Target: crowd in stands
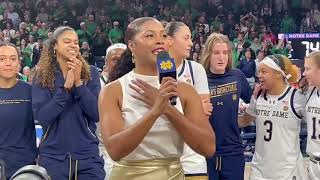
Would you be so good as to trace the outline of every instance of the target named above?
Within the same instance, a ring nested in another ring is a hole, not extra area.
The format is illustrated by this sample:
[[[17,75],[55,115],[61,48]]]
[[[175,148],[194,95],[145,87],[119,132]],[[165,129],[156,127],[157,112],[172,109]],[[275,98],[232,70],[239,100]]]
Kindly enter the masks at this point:
[[[13,0],[0,0],[0,42],[10,42],[18,46],[21,53],[21,59],[27,73],[37,64],[44,42],[51,36],[54,29],[60,25],[67,25],[75,29],[79,37],[82,56],[92,65],[102,68],[104,61],[105,51],[107,47],[114,43],[123,42],[125,27],[137,17],[146,16],[154,17],[164,23],[175,21],[181,21],[188,25],[192,31],[193,49],[189,59],[199,61],[201,57],[201,51],[208,36],[213,32],[219,32],[228,36],[233,43],[233,65],[241,69],[250,82],[255,75],[256,69],[254,61],[262,58],[266,55],[275,54],[288,55],[291,49],[291,45],[285,41],[277,38],[277,33],[308,33],[320,31],[320,16],[319,1],[315,0],[241,0],[179,0],[175,1],[169,0],[66,0],[27,0],[23,1]]]

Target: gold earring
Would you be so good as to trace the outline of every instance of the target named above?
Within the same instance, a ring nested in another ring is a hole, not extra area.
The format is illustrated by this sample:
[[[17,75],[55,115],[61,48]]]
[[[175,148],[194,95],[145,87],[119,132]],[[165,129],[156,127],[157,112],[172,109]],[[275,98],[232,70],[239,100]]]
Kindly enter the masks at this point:
[[[135,63],[135,59],[133,53],[132,55],[132,63],[134,64]]]

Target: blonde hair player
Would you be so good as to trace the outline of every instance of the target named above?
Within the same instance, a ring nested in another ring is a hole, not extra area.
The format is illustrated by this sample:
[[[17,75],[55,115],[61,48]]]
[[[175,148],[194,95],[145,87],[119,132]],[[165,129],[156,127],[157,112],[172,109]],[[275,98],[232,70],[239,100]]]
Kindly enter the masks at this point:
[[[320,86],[320,80],[319,76],[320,72],[320,52],[314,52],[305,58],[305,70],[303,74],[306,78],[309,84],[309,92],[307,95],[306,114],[306,118],[308,129],[307,148],[307,152],[310,157],[309,165],[308,169],[308,173],[311,180],[318,180],[320,177],[320,94],[319,90]]]
[[[212,33],[207,39],[202,54],[202,62],[207,73],[208,84],[210,91],[210,101],[214,108],[214,110],[210,117],[210,123],[215,132],[216,138],[216,153],[211,157],[206,159],[207,163],[209,180],[222,180],[226,179],[239,180],[244,180],[244,170],[245,164],[243,148],[240,136],[240,132],[237,121],[238,117],[239,101],[240,97],[245,103],[249,103],[252,94],[252,90],[243,73],[238,69],[232,68],[232,49],[228,37],[222,34]]]
[[[282,180],[303,180],[307,179],[306,171],[303,166],[303,158],[300,149],[300,141],[299,136],[301,120],[303,116],[306,100],[305,96],[289,85],[297,81],[298,75],[298,71],[288,58],[282,55],[272,55],[264,58],[259,65],[259,69],[260,91],[256,90],[251,100],[250,105],[245,114],[239,118],[239,126],[244,127],[256,118],[256,139],[254,156],[252,162],[250,180],[267,180],[271,179]]]

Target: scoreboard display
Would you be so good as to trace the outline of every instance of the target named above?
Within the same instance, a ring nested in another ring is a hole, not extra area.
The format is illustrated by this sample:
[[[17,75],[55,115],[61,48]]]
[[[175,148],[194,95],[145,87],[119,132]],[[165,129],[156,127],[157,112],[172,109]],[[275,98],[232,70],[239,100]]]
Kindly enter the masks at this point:
[[[320,33],[301,33],[297,34],[278,34],[278,38],[281,39],[286,39],[284,40],[288,43],[291,43],[292,49],[289,55],[289,58],[292,59],[297,59],[302,60],[312,52],[315,51],[320,51]]]

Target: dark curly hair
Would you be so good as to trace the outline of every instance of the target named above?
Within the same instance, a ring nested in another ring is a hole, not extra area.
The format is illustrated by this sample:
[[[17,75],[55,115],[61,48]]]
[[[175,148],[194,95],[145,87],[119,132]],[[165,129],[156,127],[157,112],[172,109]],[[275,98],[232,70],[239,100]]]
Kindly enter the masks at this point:
[[[132,53],[129,48],[127,48],[124,53],[123,53],[113,69],[114,70],[110,72],[108,82],[111,82],[116,80],[129,72],[133,69],[135,68],[135,65],[132,61],[133,57],[132,58]],[[140,28],[143,24],[149,21],[158,21],[154,18],[150,17],[140,17],[142,18],[138,18],[131,22],[128,26],[125,33],[125,44],[129,45],[128,44],[128,41],[133,39],[137,33],[139,33],[141,29]]]
[[[55,89],[54,88],[55,78],[55,73],[59,68],[59,66],[56,58],[54,54],[54,47],[57,42],[57,40],[63,33],[67,31],[71,31],[75,32],[76,31],[72,28],[67,26],[61,26],[56,29],[53,34],[52,38],[50,38],[43,48],[39,61],[39,62],[36,68],[34,76],[35,83],[39,83],[42,86],[51,90]],[[80,55],[76,57],[83,62],[83,64],[81,74],[81,78],[84,82],[88,82],[90,79],[90,68],[88,64],[84,58]]]

